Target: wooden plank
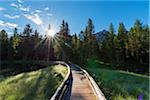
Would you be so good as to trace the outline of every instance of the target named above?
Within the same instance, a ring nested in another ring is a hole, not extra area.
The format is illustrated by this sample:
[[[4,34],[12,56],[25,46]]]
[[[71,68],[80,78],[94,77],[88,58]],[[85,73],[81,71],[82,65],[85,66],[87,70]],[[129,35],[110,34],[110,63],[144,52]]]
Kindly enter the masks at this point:
[[[71,68],[72,70],[73,80],[72,89],[71,98],[69,99],[74,100],[98,100],[94,93],[94,92],[91,86],[89,81],[84,72],[80,70],[75,68],[76,67]]]

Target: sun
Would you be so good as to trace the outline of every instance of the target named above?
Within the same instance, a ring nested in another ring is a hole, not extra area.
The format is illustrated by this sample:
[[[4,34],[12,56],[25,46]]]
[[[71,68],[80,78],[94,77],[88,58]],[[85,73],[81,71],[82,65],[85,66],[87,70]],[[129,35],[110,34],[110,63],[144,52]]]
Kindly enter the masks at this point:
[[[53,30],[55,29],[48,29],[46,32],[46,33],[48,37],[52,37],[52,39],[55,35],[57,33]]]
[[[55,37],[56,33],[54,29],[49,25],[48,29],[46,29],[46,35],[49,39],[50,36],[51,38]]]

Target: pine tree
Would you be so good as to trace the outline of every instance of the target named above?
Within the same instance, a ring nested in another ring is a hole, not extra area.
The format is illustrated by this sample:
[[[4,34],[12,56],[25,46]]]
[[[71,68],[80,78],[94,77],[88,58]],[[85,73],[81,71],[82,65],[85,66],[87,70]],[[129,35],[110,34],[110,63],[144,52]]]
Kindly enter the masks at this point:
[[[77,37],[76,32],[72,37],[72,45],[73,49],[77,49]]]
[[[114,34],[114,27],[112,23],[110,23],[109,29],[109,33]]]
[[[58,41],[62,49],[63,47],[63,50],[59,50],[63,53],[61,53],[62,55],[61,59],[62,57],[64,61],[65,60],[66,60],[70,58],[71,54],[71,39],[72,41],[70,34],[69,35],[70,32],[68,23],[63,20],[61,25],[60,30],[58,34],[59,38],[59,41]],[[68,52],[63,52],[66,51]]]
[[[33,47],[31,44],[31,35],[33,31],[30,25],[28,24],[27,24],[24,29],[22,38],[21,42],[22,41],[20,50],[22,51],[19,53],[25,55],[23,56],[23,60],[30,60],[32,57],[32,55],[30,55],[30,51]]]
[[[92,55],[94,52],[93,48],[94,50],[94,41],[95,43],[94,39],[94,35],[93,37],[94,31],[94,27],[93,23],[91,19],[88,20],[88,25],[87,25],[83,34],[84,38],[85,54],[87,57],[87,58],[91,56],[92,56]],[[87,50],[88,50],[88,51],[87,52]]]
[[[114,68],[114,65],[113,65],[116,59],[114,59],[115,54],[114,51],[115,53],[114,42],[114,35],[115,37],[114,31],[114,27],[112,23],[110,23],[108,35],[107,33],[105,39],[105,44],[107,51],[106,50],[107,56],[109,57],[110,63],[111,61]]]
[[[8,56],[7,52],[8,48],[7,49],[8,43],[8,35],[6,31],[5,30],[1,30],[0,33],[0,44],[1,48],[0,46],[1,51],[0,55],[1,54],[0,56],[2,61],[3,60],[7,60],[7,54]]]
[[[122,60],[123,62],[126,56],[125,53],[126,55],[125,51],[126,52],[125,46],[127,42],[127,32],[125,27],[123,23],[122,22],[119,24],[118,33],[118,38],[120,46],[120,52]]]
[[[148,47],[149,47],[148,44],[149,38],[147,37],[149,37],[148,33],[149,35],[149,30],[148,26],[146,29],[146,27],[144,28],[142,24],[139,20],[136,20],[135,24],[134,25],[130,30],[129,34],[128,38],[129,36],[129,47],[131,54],[132,57],[136,59],[136,60],[141,62],[142,64],[143,62],[143,55],[147,55]]]
[[[18,29],[16,28],[15,27],[14,32],[12,39],[12,46],[14,55],[14,59],[17,59],[18,53],[18,48],[21,42],[21,39],[18,33]],[[10,41],[11,41],[11,40],[10,39]]]

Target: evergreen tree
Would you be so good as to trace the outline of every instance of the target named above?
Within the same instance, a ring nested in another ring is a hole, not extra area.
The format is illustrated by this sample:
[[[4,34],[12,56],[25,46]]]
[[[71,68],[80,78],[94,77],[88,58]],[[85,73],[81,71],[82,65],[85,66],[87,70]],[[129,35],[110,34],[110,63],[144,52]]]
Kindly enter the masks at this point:
[[[76,32],[72,37],[72,45],[73,49],[77,49],[77,37]]]
[[[115,52],[115,48],[114,45],[115,47],[114,42],[114,35],[115,37],[114,31],[114,27],[112,23],[110,23],[109,30],[108,34],[106,34],[105,41],[106,51],[107,49],[106,53],[111,63],[114,64],[116,59],[114,59],[114,56],[116,56],[114,52]],[[114,65],[113,64],[113,66],[114,66]]]
[[[14,51],[13,44],[13,37],[11,36],[8,41],[8,43],[7,48],[8,48],[7,52],[8,56],[7,54],[7,59],[8,61],[12,61],[16,59],[16,52]]]
[[[94,27],[93,23],[91,19],[88,19],[88,25],[87,25],[83,34],[84,38],[84,43],[85,53],[85,57],[87,57],[87,58],[91,56],[92,56],[92,55],[94,52],[93,48],[94,50],[94,41],[95,43],[94,39],[95,39],[93,35],[94,33]],[[88,51],[87,52],[87,50],[88,50]]]
[[[33,48],[32,52],[33,58],[34,60],[38,60],[40,58],[38,54],[40,53],[39,47],[41,39],[39,35],[39,32],[36,30],[35,30],[33,35],[32,38],[32,42],[34,47]]]
[[[124,60],[126,56],[125,53],[126,55],[125,51],[126,52],[125,46],[127,42],[127,32],[125,27],[123,23],[122,22],[119,24],[118,33],[118,38],[120,46],[120,53],[122,61],[124,61]]]
[[[61,48],[63,48],[63,51],[62,49],[59,51],[63,53],[60,53],[63,55],[60,57],[64,59],[62,60],[66,60],[70,58],[71,56],[71,39],[72,41],[70,34],[69,35],[70,31],[69,33],[69,27],[68,23],[63,20],[61,25],[60,30],[58,34],[59,38],[59,41],[58,41],[60,45],[58,45],[62,47]],[[57,47],[59,48],[60,48],[60,47]]]
[[[114,34],[114,27],[112,23],[110,23],[109,29],[109,33]]]
[[[147,55],[149,53],[146,51],[150,51],[148,49],[149,46],[148,45],[149,37],[148,39],[149,35],[148,36],[149,32],[149,28],[147,27],[144,28],[142,25],[142,23],[138,20],[137,19],[134,25],[135,26],[131,28],[129,34],[129,47],[131,54],[132,57],[136,59],[136,60],[141,62],[142,64],[144,59],[143,56],[143,55]]]
[[[32,50],[33,46],[32,44],[31,46],[31,33],[33,32],[31,26],[28,24],[27,24],[24,29],[22,38],[21,42],[22,41],[20,49],[22,51],[19,53],[25,55],[23,56],[23,60],[30,60],[32,56],[31,54],[30,56],[30,50]]]
[[[1,51],[0,55],[1,53],[0,57],[1,55],[1,60],[7,60],[7,56],[8,56],[7,52],[8,48],[7,49],[8,43],[8,35],[6,31],[5,30],[1,30],[0,33],[0,44],[1,48],[0,46]]]
[[[18,29],[16,28],[15,27],[14,32],[12,39],[12,46],[14,55],[14,59],[17,59],[18,55],[18,48],[21,42],[21,39],[18,33]],[[10,39],[10,41],[11,41],[11,40]]]

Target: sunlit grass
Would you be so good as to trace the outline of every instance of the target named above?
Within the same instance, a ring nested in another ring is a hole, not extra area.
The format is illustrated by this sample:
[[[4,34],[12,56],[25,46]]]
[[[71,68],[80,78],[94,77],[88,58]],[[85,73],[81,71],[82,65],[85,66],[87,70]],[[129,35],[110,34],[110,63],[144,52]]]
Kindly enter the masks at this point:
[[[90,68],[89,66],[88,70],[93,76],[96,80],[100,88],[101,88],[107,99],[116,100],[137,100],[137,98],[141,95],[143,99],[144,100],[148,100],[149,98],[149,77],[144,75],[141,75],[133,73],[121,71],[117,71],[109,69],[97,68]]]
[[[54,65],[56,66],[51,66],[46,68],[35,71],[18,74],[18,75],[5,78],[6,77],[1,76],[0,79],[0,100],[35,100],[48,100],[53,94],[59,85],[63,80],[63,79],[67,73],[67,68],[61,65]]]

